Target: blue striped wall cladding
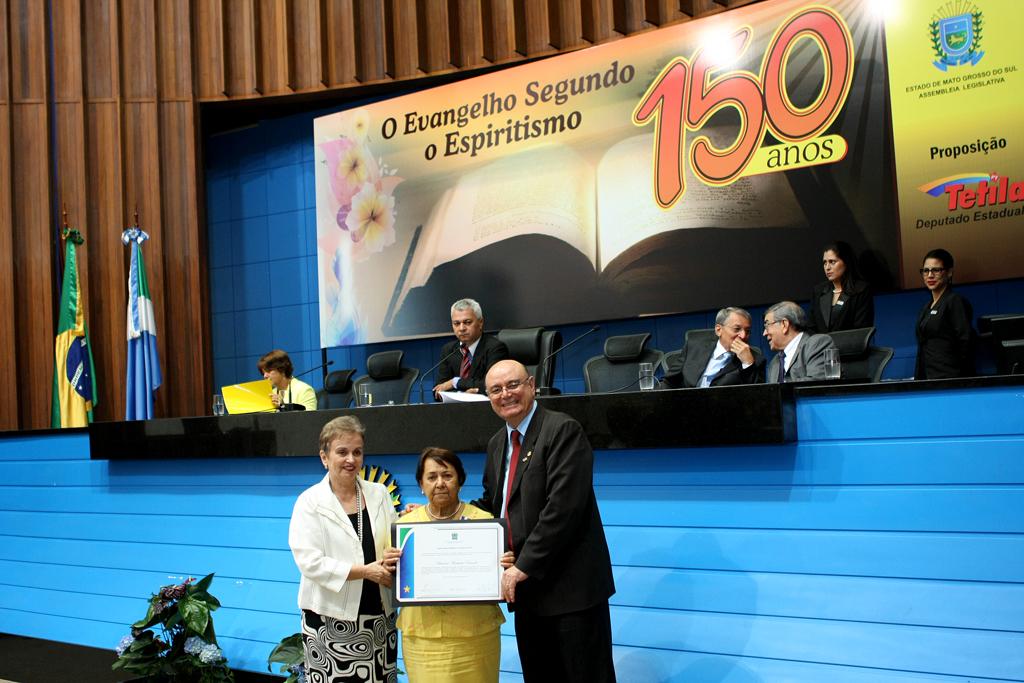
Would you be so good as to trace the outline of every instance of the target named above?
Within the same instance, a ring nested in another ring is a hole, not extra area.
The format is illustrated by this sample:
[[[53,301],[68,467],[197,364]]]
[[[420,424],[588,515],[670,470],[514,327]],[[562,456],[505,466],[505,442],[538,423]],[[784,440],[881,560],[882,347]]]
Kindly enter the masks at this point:
[[[799,442],[777,446],[598,452],[594,480],[610,545],[618,590],[611,603],[618,680],[629,683],[876,682],[1024,681],[1024,394],[1012,388],[797,399]],[[145,608],[145,598],[160,585],[216,571],[213,592],[224,602],[215,622],[233,666],[261,672],[273,643],[297,629],[295,598],[298,577],[285,540],[294,497],[323,472],[316,458],[135,462],[90,461],[86,436],[82,432],[53,435],[11,435],[0,442],[0,631],[111,649]],[[371,457],[367,463],[388,469],[400,485],[403,500],[421,501],[410,457]],[[503,629],[502,681],[522,681],[511,623]],[[467,453],[467,499],[478,495],[483,455]]]

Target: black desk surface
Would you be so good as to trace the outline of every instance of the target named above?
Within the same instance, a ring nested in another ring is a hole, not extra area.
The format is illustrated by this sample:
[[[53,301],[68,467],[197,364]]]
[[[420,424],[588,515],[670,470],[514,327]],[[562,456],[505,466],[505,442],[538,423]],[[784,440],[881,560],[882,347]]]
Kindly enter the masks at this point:
[[[116,460],[131,459],[267,457],[316,455],[319,432],[325,423],[338,415],[355,414],[366,427],[366,451],[375,454],[417,454],[428,445],[443,446],[459,452],[483,452],[490,437],[503,425],[486,402],[460,404],[387,406],[305,412],[244,414],[219,417],[170,418],[144,421],[95,423],[89,427],[91,458]],[[782,443],[796,438],[792,385],[756,385],[723,388],[540,397],[543,406],[572,415],[582,424],[594,448],[610,449],[712,445]]]
[[[489,402],[466,404],[385,406],[354,409],[283,413],[263,413],[217,417],[170,418],[128,422],[98,422],[88,427],[92,459],[244,458],[316,455],[319,432],[327,421],[342,414],[356,414],[367,428],[367,452],[374,454],[417,454],[427,445],[443,446],[459,452],[481,452],[502,423],[492,412]],[[784,443],[796,439],[795,397],[842,397],[1024,385],[1024,374],[944,380],[887,382],[866,385],[852,380],[815,383],[759,385],[626,393],[540,397],[543,406],[569,414],[581,423],[595,449],[674,448],[693,446]]]

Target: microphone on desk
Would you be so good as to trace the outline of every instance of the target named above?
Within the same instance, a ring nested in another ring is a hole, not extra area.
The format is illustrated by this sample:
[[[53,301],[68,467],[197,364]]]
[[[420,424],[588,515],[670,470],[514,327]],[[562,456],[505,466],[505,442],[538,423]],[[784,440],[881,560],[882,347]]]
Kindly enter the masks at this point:
[[[426,371],[419,381],[420,395],[420,403],[424,404],[424,394],[423,383],[430,375],[430,374],[457,352],[461,352],[462,348],[462,344],[458,343],[451,352],[443,357],[436,364]]]
[[[545,356],[537,365],[537,374],[541,374],[544,367],[548,360],[559,354],[567,348],[575,344],[584,338],[600,329],[601,325],[594,325],[589,329]],[[538,390],[538,394],[543,393]]]
[[[277,409],[277,412],[286,412],[303,411],[306,409],[304,405],[296,403],[281,403]],[[334,360],[330,360],[325,363],[315,366],[297,374],[293,374],[292,379],[304,376],[318,370],[322,370],[334,364]]]
[[[324,369],[334,364],[334,360],[329,360],[326,362],[308,369],[300,373],[293,375],[293,378],[301,377],[306,375],[316,370]]]

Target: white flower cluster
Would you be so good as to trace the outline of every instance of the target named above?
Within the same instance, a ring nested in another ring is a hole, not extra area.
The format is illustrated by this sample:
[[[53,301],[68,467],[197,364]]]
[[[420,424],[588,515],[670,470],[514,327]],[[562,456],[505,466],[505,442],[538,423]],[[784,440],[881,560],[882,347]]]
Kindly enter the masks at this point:
[[[222,652],[218,646],[208,643],[199,637],[194,636],[187,639],[184,646],[184,651],[188,654],[194,655],[202,662],[206,664],[212,664],[221,661],[223,658]]]

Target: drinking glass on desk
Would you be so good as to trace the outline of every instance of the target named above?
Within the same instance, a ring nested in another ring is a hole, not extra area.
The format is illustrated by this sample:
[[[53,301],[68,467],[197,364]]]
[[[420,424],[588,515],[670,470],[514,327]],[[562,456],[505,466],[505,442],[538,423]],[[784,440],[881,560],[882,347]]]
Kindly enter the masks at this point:
[[[840,358],[838,349],[830,348],[825,350],[824,354],[825,374],[825,378],[829,380],[840,379],[841,375],[841,369]]]
[[[373,406],[373,397],[371,387],[365,384],[358,386],[358,406]]]
[[[222,395],[216,393],[213,397],[213,414],[216,416],[222,416],[226,414],[226,408],[223,399]]]
[[[653,363],[647,362],[643,362],[639,364],[639,387],[641,391],[654,390],[654,370]]]

